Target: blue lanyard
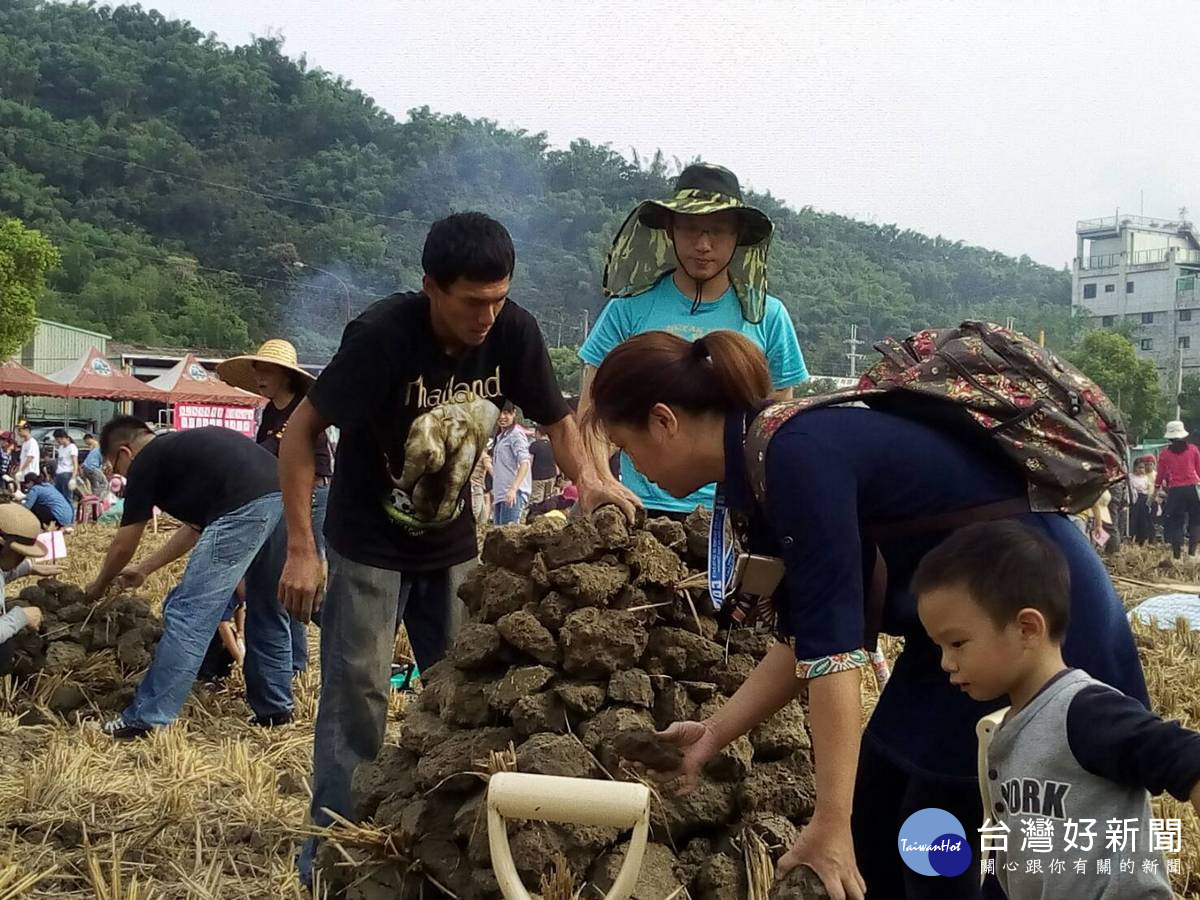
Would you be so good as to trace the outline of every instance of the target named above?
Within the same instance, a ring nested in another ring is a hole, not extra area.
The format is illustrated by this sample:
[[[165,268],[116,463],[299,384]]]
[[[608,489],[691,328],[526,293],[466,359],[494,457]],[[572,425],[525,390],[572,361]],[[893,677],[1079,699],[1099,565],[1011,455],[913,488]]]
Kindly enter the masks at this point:
[[[730,515],[725,500],[723,486],[717,486],[709,534],[708,559],[708,579],[709,593],[714,609],[720,609],[731,586],[735,563],[735,545]]]

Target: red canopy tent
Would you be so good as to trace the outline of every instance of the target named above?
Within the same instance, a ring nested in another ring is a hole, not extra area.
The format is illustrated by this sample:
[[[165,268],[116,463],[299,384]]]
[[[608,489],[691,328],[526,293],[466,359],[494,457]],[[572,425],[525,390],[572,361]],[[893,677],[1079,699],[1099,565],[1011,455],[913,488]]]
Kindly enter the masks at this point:
[[[49,376],[51,380],[62,386],[65,393],[58,395],[75,399],[79,398],[120,401],[143,400],[166,404],[168,400],[163,392],[114,367],[94,346],[80,359],[63,369]]]
[[[188,355],[167,372],[152,380],[149,385],[162,391],[165,398],[163,402],[201,404],[213,404],[239,406],[258,406],[263,402],[263,398],[227,384],[203,367],[192,353]]]
[[[57,383],[21,365],[13,359],[0,363],[0,395],[13,396],[40,396],[63,397],[67,396],[63,385]]]

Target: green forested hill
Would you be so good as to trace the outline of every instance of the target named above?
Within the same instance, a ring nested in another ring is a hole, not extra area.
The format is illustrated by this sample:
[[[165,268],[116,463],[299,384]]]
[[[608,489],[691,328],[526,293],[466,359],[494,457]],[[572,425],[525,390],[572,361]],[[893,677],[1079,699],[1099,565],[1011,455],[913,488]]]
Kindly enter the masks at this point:
[[[596,315],[603,255],[613,231],[636,200],[666,192],[677,162],[628,159],[609,147],[578,140],[565,150],[550,149],[544,136],[419,108],[399,122],[342,80],[286,56],[277,40],[233,48],[152,10],[0,0],[0,211],[48,234],[63,254],[40,313],[70,323],[103,328],[123,340],[238,350],[268,334],[285,332],[312,353],[334,344],[342,321],[343,287],[335,278],[295,265],[299,259],[344,280],[356,309],[385,292],[418,285],[420,248],[428,223],[454,209],[480,208],[506,222],[518,243],[519,269],[514,296],[538,315],[552,343],[579,341],[585,311]],[[771,259],[771,288],[789,307],[813,370],[842,373],[849,324],[858,324],[864,340],[973,315],[1015,322],[1032,334],[1044,326],[1059,345],[1070,335],[1068,274],[951,240],[782,205],[769,196],[758,197],[779,225]]]

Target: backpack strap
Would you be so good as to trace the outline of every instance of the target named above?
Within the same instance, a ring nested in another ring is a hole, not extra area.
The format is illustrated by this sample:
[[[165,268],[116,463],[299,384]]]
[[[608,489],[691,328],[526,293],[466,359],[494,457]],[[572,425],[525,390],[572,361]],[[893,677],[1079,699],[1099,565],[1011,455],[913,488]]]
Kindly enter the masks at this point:
[[[746,432],[743,447],[747,477],[756,500],[761,507],[766,505],[766,455],[771,440],[780,427],[796,415],[810,410],[857,402],[884,392],[877,389],[863,389],[856,387],[777,403],[767,407],[754,417]]]

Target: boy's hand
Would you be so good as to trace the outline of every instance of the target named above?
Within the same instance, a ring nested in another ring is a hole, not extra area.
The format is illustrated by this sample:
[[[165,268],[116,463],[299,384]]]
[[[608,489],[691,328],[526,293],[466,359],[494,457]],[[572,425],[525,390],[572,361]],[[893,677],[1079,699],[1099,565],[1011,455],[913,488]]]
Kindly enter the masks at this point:
[[[54,577],[60,575],[64,570],[63,566],[57,564],[38,562],[36,561],[31,563],[31,574],[41,577]]]
[[[39,629],[43,620],[43,612],[36,606],[24,607],[27,621],[27,627],[35,631]]]

